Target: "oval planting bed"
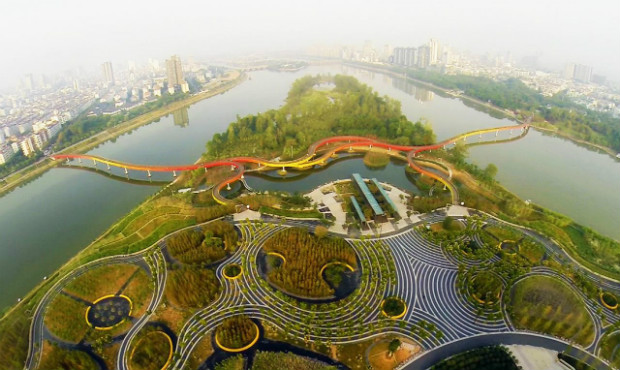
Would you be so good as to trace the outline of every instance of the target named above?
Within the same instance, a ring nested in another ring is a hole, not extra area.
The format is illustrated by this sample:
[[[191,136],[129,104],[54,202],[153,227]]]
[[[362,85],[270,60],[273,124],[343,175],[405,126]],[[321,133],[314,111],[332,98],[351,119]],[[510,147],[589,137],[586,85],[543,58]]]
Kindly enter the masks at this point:
[[[490,305],[498,303],[503,285],[499,277],[492,273],[488,272],[480,272],[470,279],[468,287],[470,293],[474,300],[481,304]]]
[[[169,335],[162,331],[158,330],[146,332],[136,343],[130,354],[129,363],[130,370],[162,370],[167,368],[171,362],[174,348],[172,340]]]
[[[242,352],[252,347],[258,340],[260,336],[260,332],[257,324],[250,319],[244,316],[235,316],[224,320],[220,326],[218,326],[215,332],[215,341],[218,347],[228,352]]]
[[[608,292],[603,292],[600,294],[600,298],[601,302],[606,308],[614,310],[618,308],[618,301],[616,297],[612,294]]]
[[[513,324],[516,328],[540,332],[563,338],[567,338],[583,346],[589,346],[595,337],[594,324],[592,318],[588,312],[583,301],[569,285],[554,277],[537,275],[527,277],[515,283],[504,297],[507,311]]]
[[[509,255],[515,255],[518,251],[518,245],[516,241],[512,240],[503,240],[499,245],[499,249],[503,251],[505,253]]]
[[[226,279],[230,280],[234,280],[240,277],[242,273],[242,271],[241,266],[235,263],[231,263],[224,267],[223,274]]]
[[[127,296],[121,295],[109,295],[98,299],[90,306],[86,309],[85,317],[88,324],[98,330],[109,330],[121,323],[131,315],[132,307],[132,302]]]
[[[344,298],[352,293],[358,287],[361,275],[356,252],[343,238],[326,236],[318,237],[301,228],[291,228],[276,233],[267,240],[257,258],[257,263],[260,274],[274,287],[295,298],[306,301],[317,302],[330,302]]]
[[[402,299],[398,297],[392,296],[393,297],[388,297],[383,300],[381,307],[382,313],[388,317],[392,319],[399,319],[403,317],[406,313],[407,309],[407,305]]]

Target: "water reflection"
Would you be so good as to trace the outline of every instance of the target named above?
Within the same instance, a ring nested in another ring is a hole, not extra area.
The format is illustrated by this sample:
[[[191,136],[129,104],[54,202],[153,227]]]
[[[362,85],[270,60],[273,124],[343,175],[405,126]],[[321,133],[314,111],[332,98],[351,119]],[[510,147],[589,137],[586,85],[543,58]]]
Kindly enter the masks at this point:
[[[415,85],[405,79],[401,78],[391,78],[392,86],[397,89],[415,97],[416,100],[423,103],[432,101],[436,94],[432,91],[423,87]]]
[[[174,125],[182,127],[187,127],[189,124],[189,120],[188,109],[187,107],[183,107],[183,108],[176,110],[172,112],[173,116]]]

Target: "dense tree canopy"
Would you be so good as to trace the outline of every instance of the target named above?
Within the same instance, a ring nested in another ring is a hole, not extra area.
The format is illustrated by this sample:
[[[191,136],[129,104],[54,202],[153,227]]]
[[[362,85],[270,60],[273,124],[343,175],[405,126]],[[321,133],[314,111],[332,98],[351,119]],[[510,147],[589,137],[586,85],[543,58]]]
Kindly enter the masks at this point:
[[[289,92],[286,103],[282,108],[244,117],[238,117],[236,121],[230,124],[226,132],[216,134],[207,144],[207,158],[228,157],[240,155],[293,157],[306,151],[308,146],[319,139],[336,135],[359,135],[376,137],[405,145],[432,143],[435,138],[431,128],[418,122],[412,123],[402,114],[400,102],[387,97],[381,97],[369,87],[361,83],[351,76],[331,76],[307,76],[295,81]],[[331,90],[315,89],[316,85],[327,81],[334,86]]]
[[[276,252],[286,257],[286,262],[270,271],[268,276],[270,281],[290,293],[307,297],[320,298],[327,297],[333,294],[334,290],[327,283],[320,274],[321,270],[327,263],[337,261],[346,263],[354,268],[357,268],[357,258],[354,250],[343,238],[327,237],[320,238],[311,234],[307,230],[299,228],[289,228],[274,235],[265,243],[264,248],[267,252]]]

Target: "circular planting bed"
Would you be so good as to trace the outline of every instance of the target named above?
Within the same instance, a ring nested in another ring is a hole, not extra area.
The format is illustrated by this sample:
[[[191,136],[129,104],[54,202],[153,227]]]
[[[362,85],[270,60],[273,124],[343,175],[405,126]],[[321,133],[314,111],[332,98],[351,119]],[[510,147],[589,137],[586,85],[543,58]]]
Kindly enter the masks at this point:
[[[481,304],[490,305],[498,303],[503,285],[499,277],[492,273],[488,272],[480,272],[469,280],[468,288],[469,292],[474,299],[476,301]]]
[[[250,319],[244,316],[236,316],[224,320],[220,326],[218,326],[215,332],[215,341],[218,347],[228,352],[242,352],[252,347],[258,340],[260,336],[260,332],[257,324]]]
[[[238,264],[233,263],[226,266],[225,267],[223,271],[223,274],[226,279],[232,280],[236,279],[240,277],[242,273],[242,269],[240,265]]]
[[[515,255],[518,251],[518,245],[516,241],[512,240],[504,240],[499,244],[499,248],[505,253],[511,255]]]
[[[138,340],[131,352],[129,360],[130,370],[162,370],[168,367],[172,358],[173,352],[173,343],[171,337],[163,331],[157,330],[155,331],[150,331]]]
[[[407,306],[405,302],[401,298],[397,297],[388,297],[383,300],[381,307],[383,314],[392,319],[398,319],[404,317],[407,310]]]
[[[88,324],[98,330],[107,330],[112,328],[121,323],[131,315],[132,307],[132,302],[127,296],[121,295],[119,296],[113,295],[98,298],[93,304],[87,308],[85,315]]]
[[[607,308],[613,310],[618,308],[618,301],[615,295],[612,294],[608,292],[602,292],[600,295],[600,299],[602,304]]]

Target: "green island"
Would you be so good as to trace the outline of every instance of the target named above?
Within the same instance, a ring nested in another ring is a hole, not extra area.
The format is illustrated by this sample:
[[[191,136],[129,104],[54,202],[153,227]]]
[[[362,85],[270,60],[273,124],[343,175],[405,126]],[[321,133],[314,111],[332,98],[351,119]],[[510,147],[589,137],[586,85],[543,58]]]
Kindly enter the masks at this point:
[[[388,160],[405,163],[404,176],[420,191],[414,192],[365,180],[367,192],[349,179],[321,186],[312,194],[236,190],[218,199],[216,186],[238,174],[227,166],[185,171],[172,183],[123,217],[7,313],[0,322],[0,368],[63,369],[97,369],[96,358],[112,369],[124,358],[129,369],[197,369],[206,364],[220,370],[245,368],[252,352],[252,370],[269,369],[276,362],[286,369],[376,369],[415,368],[423,352],[440,351],[448,344],[465,338],[460,330],[485,333],[488,328],[506,335],[525,336],[537,331],[596,362],[602,358],[616,365],[620,360],[616,292],[611,280],[620,276],[620,251],[618,243],[549,210],[519,199],[494,180],[495,166],[482,169],[467,162],[467,147],[462,143],[409,156],[409,149],[395,149],[434,144],[435,138],[430,126],[406,120],[397,101],[379,95],[350,76],[307,76],[295,82],[282,108],[240,118],[206,144],[201,161],[221,160],[235,155],[279,159],[282,166],[292,170],[299,157],[325,156],[326,161],[301,170],[310,172],[346,155],[359,160],[368,153],[369,168]],[[500,346],[478,348],[427,366],[439,369],[466,368],[518,368],[508,349]],[[322,146],[312,144],[321,139],[358,134],[389,147],[385,150],[360,144],[348,150],[351,143],[341,139]],[[346,222],[338,225],[324,214],[329,207],[346,214]],[[255,164],[245,164],[246,175],[268,171]],[[360,199],[364,221],[352,208],[351,197]],[[192,192],[179,190],[213,185],[213,191]],[[292,348],[294,352],[264,350],[269,346]],[[330,90],[314,88],[324,82],[334,85]],[[351,284],[353,288],[341,295],[341,285]],[[214,362],[222,353],[227,352],[226,360]],[[518,139],[528,134],[526,126]]]
[[[368,151],[364,156],[364,164],[369,167],[374,168],[380,168],[384,167],[388,164],[390,160],[390,156],[384,153],[372,151]]]

